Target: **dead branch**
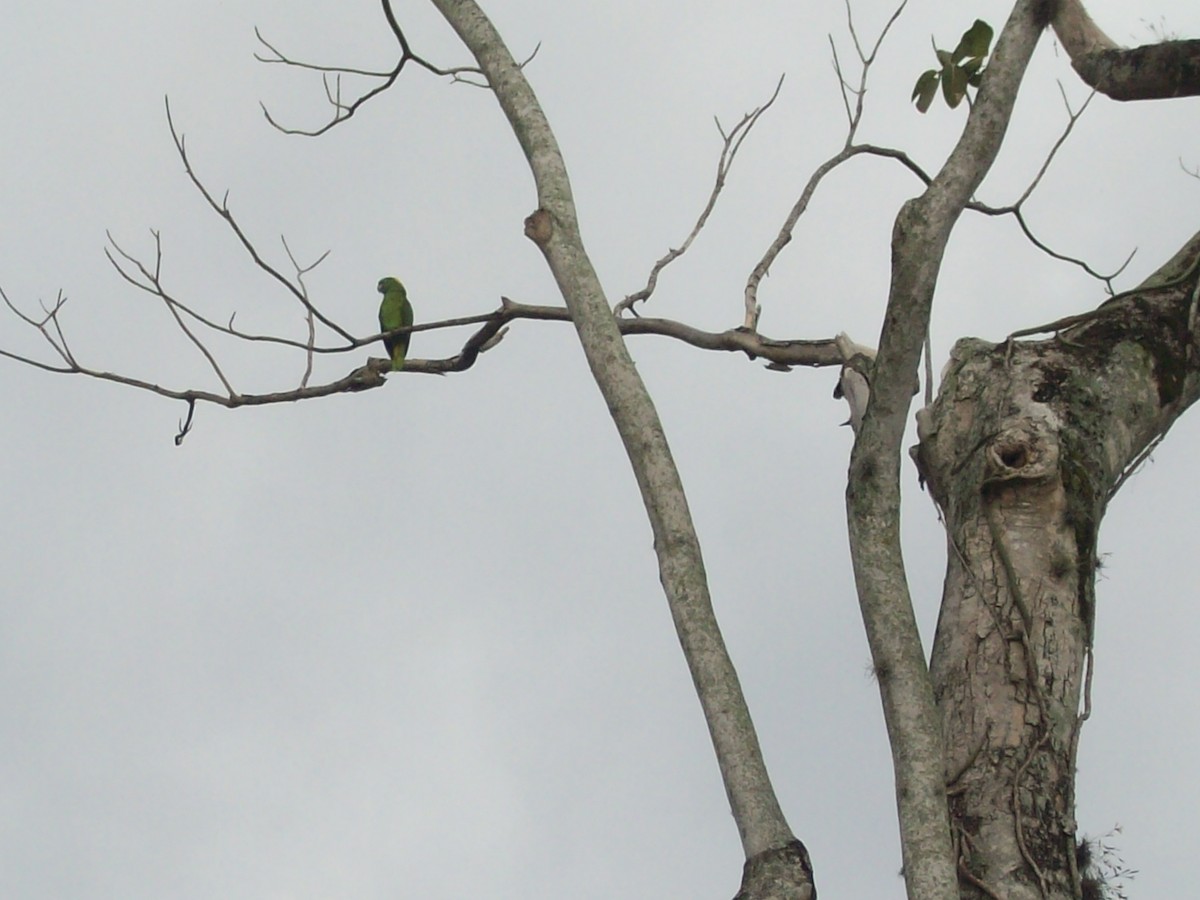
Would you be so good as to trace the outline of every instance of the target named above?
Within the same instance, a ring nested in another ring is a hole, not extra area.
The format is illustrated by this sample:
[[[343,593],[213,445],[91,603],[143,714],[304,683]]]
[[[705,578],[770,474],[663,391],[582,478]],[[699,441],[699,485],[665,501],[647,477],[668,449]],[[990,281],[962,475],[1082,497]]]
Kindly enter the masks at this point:
[[[60,290],[55,303],[48,311],[43,304],[45,315],[42,319],[35,319],[23,312],[13,304],[1,287],[0,296],[5,304],[16,316],[39,332],[68,367],[74,365],[74,360],[67,346],[57,318],[67,299]],[[61,368],[19,357],[6,352],[7,356],[24,361],[48,371],[67,371]],[[53,336],[48,329],[52,326],[54,330]]]
[[[1051,258],[1079,267],[1092,277],[1104,283],[1112,295],[1112,281],[1123,272],[1133,257],[1135,250],[1109,275],[1099,271],[1084,260],[1058,251],[1037,237],[1028,223],[1022,207],[1040,184],[1056,154],[1063,145],[1093,97],[1094,91],[1077,111],[1072,109],[1064,94],[1064,101],[1068,114],[1068,121],[1062,133],[1052,146],[1035,176],[1015,202],[1001,206],[993,206],[974,199],[965,208],[980,214],[997,217],[1011,215],[1023,233],[1034,247]],[[756,288],[755,275],[760,280],[759,268],[765,264],[768,269],[774,258],[791,239],[791,230],[804,210],[820,179],[835,167],[853,156],[861,153],[895,160],[910,171],[928,188],[932,177],[904,152],[892,148],[869,145],[855,145],[845,148],[815,171],[777,239],[751,277]]]
[[[412,63],[436,75],[462,80],[464,75],[481,75],[480,69],[473,67],[440,68],[415,53],[394,14],[389,0],[382,0],[383,13],[400,48],[400,58],[391,69],[375,70],[346,66],[330,66],[296,60],[286,55],[265,39],[259,29],[255,28],[256,38],[270,54],[254,53],[255,59],[266,64],[277,64],[320,72],[327,101],[333,108],[332,118],[322,126],[314,130],[291,128],[282,125],[273,117],[265,104],[259,102],[264,116],[271,125],[282,133],[313,137],[321,135],[350,118],[366,103],[392,86],[408,63]],[[356,96],[352,101],[343,101],[341,91],[341,79],[343,75],[372,79],[380,79],[380,83]]]
[[[864,53],[854,23],[851,2],[845,0],[847,20],[847,29],[860,62],[860,80],[857,88],[852,88],[843,77],[836,46],[831,34],[829,38],[834,68],[837,75],[848,122],[848,134],[846,144],[852,143],[862,118],[868,71],[875,59],[888,33],[907,5],[908,0],[902,1],[882,28],[870,52]],[[856,96],[852,111],[849,98],[850,93]]]
[[[155,262],[152,270],[120,248],[109,234],[109,239],[117,254],[127,263],[135,267],[146,283],[141,284],[125,271],[114,255],[106,248],[105,253],[110,262],[127,281],[152,293],[161,299],[182,332],[204,357],[222,384],[231,395],[235,393],[231,385],[211,351],[197,337],[184,321],[173,298],[163,288],[161,280],[162,249],[160,232],[152,231],[155,243]]]
[[[795,226],[807,208],[812,197],[823,178],[846,161],[860,154],[873,154],[908,161],[907,155],[900,151],[878,148],[868,145],[855,145],[844,147],[814,170],[800,196],[793,206],[778,234],[750,274],[744,292],[745,314],[742,327],[752,331],[756,330],[761,311],[757,298],[759,285],[781,252],[792,240]]]
[[[157,296],[170,310],[178,326],[205,357],[226,391],[222,393],[190,388],[180,389],[82,365],[70,350],[59,318],[67,299],[61,294],[40,319],[23,312],[0,287],[0,298],[13,314],[40,333],[63,363],[52,364],[0,348],[0,356],[53,373],[76,375],[116,383],[188,403],[187,422],[181,423],[177,443],[190,431],[196,402],[232,408],[294,402],[380,387],[392,369],[390,359],[374,358],[340,378],[323,384],[309,385],[313,356],[318,353],[344,353],[381,340],[386,336],[480,324],[455,355],[439,359],[408,359],[402,373],[442,374],[466,371],[474,366],[480,354],[497,345],[511,322],[518,319],[571,322],[567,308],[522,304],[503,297],[499,308],[490,313],[418,324],[362,338],[351,337],[345,345],[330,348],[314,345],[311,324],[307,342],[269,336],[243,334],[205,319],[168,293],[161,283],[161,247],[153,270],[115,246],[108,258],[128,282]],[[787,371],[796,366],[819,367],[847,364],[839,339],[777,340],[739,328],[710,333],[674,320],[643,317],[617,320],[622,335],[654,334],[679,340],[699,349],[742,353],[752,360],[763,358],[770,370]],[[260,394],[238,392],[223,373],[211,351],[184,322],[185,315],[220,333],[251,341],[265,341],[304,351],[308,362],[300,385],[294,389]],[[143,282],[121,266],[132,266]],[[313,268],[297,266],[300,276]]]
[[[281,236],[281,242],[295,270],[296,281],[305,300],[307,333],[306,350],[306,367],[299,386],[305,388],[312,373],[315,340],[316,336],[315,325],[315,318],[312,305],[309,301],[307,287],[303,281],[304,275],[316,268],[328,255],[330,251],[326,250],[312,263],[307,266],[301,266],[297,261],[291,249],[288,245],[285,237]]]
[[[687,251],[705,225],[717,202],[741,145],[763,113],[772,106],[779,95],[785,76],[781,76],[772,94],[766,102],[748,113],[727,133],[717,118],[715,122],[723,143],[718,162],[714,184],[707,201],[692,230],[679,248],[672,248],[652,266],[645,286],[640,290],[627,296],[614,307],[614,314],[619,316],[626,310],[636,316],[635,303],[648,300],[655,289],[659,275],[664,268]]]
[[[778,234],[749,275],[744,292],[744,312],[743,327],[752,331],[756,330],[761,312],[758,296],[759,285],[782,250],[791,242],[795,226],[820,182],[829,172],[859,153],[875,152],[879,155],[889,155],[907,164],[919,174],[924,175],[901,151],[890,151],[854,144],[854,140],[862,120],[868,75],[884,39],[907,4],[907,0],[902,1],[882,29],[870,52],[864,53],[855,29],[850,4],[846,2],[849,32],[860,62],[860,73],[857,87],[851,87],[843,74],[832,35],[829,40],[833,49],[833,63],[848,120],[847,135],[842,149],[823,163],[814,171],[799,198],[793,206]],[[855,98],[852,105],[850,100],[851,93]]]
[[[170,111],[169,99],[165,100],[169,128],[178,153],[189,178],[214,212],[227,224],[256,265],[288,290],[308,312],[323,324],[347,340],[353,339],[348,332],[322,314],[308,301],[305,291],[293,284],[275,268],[265,261],[241,228],[228,207],[228,192],[219,203],[196,174],[187,155],[184,136],[176,130]]]
[[[1078,267],[1097,280],[1104,282],[1111,295],[1113,291],[1112,281],[1122,273],[1134,256],[1132,251],[1116,270],[1109,274],[1102,273],[1082,259],[1056,251],[1036,236],[1024,216],[1023,207],[1038,187],[1048,171],[1058,152],[1070,136],[1076,124],[1097,93],[1093,90],[1077,111],[1072,108],[1061,82],[1059,88],[1067,115],[1067,122],[1062,132],[1051,147],[1038,170],[1018,199],[1010,204],[996,207],[973,200],[967,208],[984,215],[995,216],[1012,215],[1028,240],[1039,250],[1052,258]]]
[[[776,340],[739,328],[718,332],[707,332],[681,322],[659,318],[638,317],[618,319],[618,326],[622,335],[652,334],[671,338],[704,350],[744,353],[750,360],[763,359],[771,370],[786,371],[798,366],[813,367],[839,366],[849,361],[843,356],[842,347],[835,338],[808,340],[798,339]],[[500,308],[487,316],[484,326],[470,338],[460,353],[444,360],[413,360],[416,371],[444,373],[463,371],[473,365],[480,349],[510,322],[520,319],[566,322],[572,321],[567,308],[521,304],[504,296]],[[442,323],[432,323],[426,326],[413,326],[414,331],[437,326]]]
[[[847,118],[847,137],[842,149],[815,169],[782,225],[778,234],[748,277],[744,293],[744,328],[755,330],[761,311],[758,296],[759,285],[778,256],[791,241],[795,227],[823,178],[840,165],[860,153],[894,159],[919,178],[927,188],[933,178],[904,152],[891,148],[853,143],[862,120],[869,71],[886,35],[905,7],[905,0],[890,17],[869,53],[863,51],[856,31],[850,6],[847,1],[848,28],[860,65],[858,86],[851,86],[843,72],[836,45],[830,35],[833,64]],[[993,216],[1011,215],[1032,245],[1050,257],[1081,268],[1096,280],[1103,281],[1112,295],[1112,281],[1126,268],[1132,257],[1132,253],[1110,274],[1102,273],[1082,259],[1057,251],[1036,236],[1025,217],[1023,207],[1039,185],[1056,156],[1094,96],[1094,91],[1077,110],[1073,110],[1063,91],[1063,99],[1067,112],[1067,123],[1032,180],[1015,202],[1004,206],[991,206],[973,199],[965,207],[977,213]]]

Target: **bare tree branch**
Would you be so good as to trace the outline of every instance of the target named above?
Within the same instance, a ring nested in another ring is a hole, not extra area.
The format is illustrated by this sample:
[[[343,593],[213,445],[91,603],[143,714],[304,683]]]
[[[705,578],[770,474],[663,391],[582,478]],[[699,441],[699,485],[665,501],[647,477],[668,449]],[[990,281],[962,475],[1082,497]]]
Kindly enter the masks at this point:
[[[187,155],[184,136],[177,131],[172,118],[168,99],[166,103],[166,112],[171,135],[188,177],[215,213],[225,221],[256,265],[279,283],[300,302],[302,306],[320,322],[348,341],[353,339],[349,332],[326,317],[309,302],[303,290],[292,283],[276,269],[264,260],[236,221],[228,206],[228,193],[219,203],[196,174]]]
[[[257,52],[253,55],[256,60],[265,64],[278,64],[333,74],[350,74],[376,78],[386,78],[393,77],[393,70],[384,71],[370,70],[341,66],[331,66],[298,61],[288,57],[267,40],[262,34],[259,28],[255,25],[254,30],[256,39],[270,52],[271,56],[265,56]]]
[[[127,281],[152,293],[160,298],[173,317],[180,330],[205,358],[216,375],[231,396],[236,393],[210,350],[200,341],[183,320],[174,300],[163,288],[161,280],[161,268],[162,258],[161,237],[158,231],[152,231],[155,243],[155,263],[152,271],[127,253],[108,235],[109,240],[117,254],[128,263],[134,266],[145,280],[146,284],[140,284],[124,270],[110,251],[106,248],[105,253],[110,262]]]
[[[692,230],[680,247],[671,249],[655,263],[650,272],[645,286],[640,290],[627,296],[614,307],[614,314],[620,316],[626,309],[636,316],[635,303],[648,300],[655,289],[659,275],[664,268],[687,251],[706,223],[715,206],[742,143],[763,113],[773,105],[779,94],[783,83],[783,76],[781,76],[772,94],[764,104],[745,114],[739,122],[727,133],[721,125],[719,119],[715,120],[718,131],[722,137],[723,145],[718,161],[715,182],[707,201]]]
[[[1081,105],[1078,111],[1073,110],[1062,83],[1058,82],[1059,92],[1068,116],[1068,121],[1062,132],[1051,148],[1038,171],[1026,189],[1011,207],[1018,208],[1029,199],[1040,183],[1059,151],[1071,134],[1076,123],[1086,110],[1095,96],[1095,91],[1091,92]]]
[[[303,280],[304,275],[316,268],[328,255],[330,251],[326,250],[312,263],[303,268],[297,261],[285,238],[281,235],[281,241],[286,252],[296,271],[296,280],[305,300],[307,329],[308,333],[306,345],[306,368],[299,387],[305,387],[312,373],[315,340],[316,336],[313,309],[311,304],[308,300],[308,292]]]
[[[226,390],[224,394],[197,389],[170,388],[154,382],[80,365],[70,352],[59,316],[67,300],[62,294],[41,319],[23,312],[0,287],[0,298],[13,314],[40,334],[64,362],[58,366],[0,348],[0,356],[55,374],[73,374],[116,383],[189,403],[187,423],[181,423],[177,443],[190,431],[196,402],[210,403],[228,408],[294,402],[380,387],[391,372],[390,359],[370,357],[366,364],[331,382],[309,386],[315,353],[346,353],[396,334],[446,329],[474,324],[481,325],[453,356],[437,359],[407,359],[402,373],[443,375],[472,369],[481,354],[496,345],[514,320],[572,322],[568,308],[530,305],[501,298],[501,306],[493,312],[414,325],[358,339],[336,348],[312,345],[313,333],[310,322],[309,341],[303,342],[270,336],[242,334],[203,318],[166,291],[160,280],[160,268],[150,269],[114,243],[112,251],[105,250],[111,262],[126,281],[160,299],[172,314],[178,326],[206,358]],[[709,333],[674,320],[643,317],[617,320],[622,335],[649,334],[672,338],[704,350],[744,353],[750,360],[763,359],[773,371],[789,371],[794,367],[827,367],[849,363],[842,338],[777,340],[740,329]],[[263,341],[305,351],[307,366],[298,388],[259,394],[238,392],[224,375],[209,348],[183,322],[184,315],[220,333],[248,341]],[[122,261],[148,280],[142,283],[122,267]],[[301,276],[320,262],[297,268]]]
[[[845,0],[847,20],[847,29],[860,62],[860,79],[857,88],[851,88],[843,76],[833,36],[829,35],[833,63],[847,115],[848,128],[847,145],[852,143],[862,118],[868,71],[873,63],[888,33],[906,7],[908,0],[902,0],[883,27],[869,53],[864,53],[855,27],[850,0]],[[853,94],[855,98],[852,112],[848,94]]]
[[[1079,267],[1092,277],[1105,283],[1111,295],[1113,291],[1112,281],[1125,270],[1136,251],[1132,251],[1116,269],[1107,275],[1083,260],[1056,250],[1036,236],[1026,219],[1023,208],[1041,182],[1056,155],[1072,132],[1076,123],[1091,102],[1095,92],[1090,94],[1078,111],[1072,110],[1060,83],[1060,88],[1068,115],[1068,121],[1062,133],[1054,143],[1033,179],[1015,202],[1002,206],[993,206],[974,199],[967,204],[966,209],[985,215],[997,217],[1011,215],[1032,245],[1040,251],[1054,259]],[[858,145],[852,149],[858,152],[896,160],[918,177],[927,188],[933,178],[904,152],[892,148]],[[786,245],[785,241],[776,249],[776,253]],[[805,206],[808,200],[802,195],[801,201]]]
[[[382,8],[389,27],[400,48],[401,56],[392,68],[385,70],[367,69],[349,66],[316,64],[295,59],[284,53],[266,39],[258,28],[254,28],[256,39],[270,54],[254,53],[255,59],[265,64],[282,65],[321,73],[326,100],[333,109],[332,119],[316,129],[293,128],[282,125],[271,113],[265,103],[260,101],[260,107],[268,123],[277,130],[285,134],[313,137],[319,136],[354,116],[367,102],[392,87],[405,67],[410,62],[435,75],[451,78],[455,82],[485,88],[489,87],[480,68],[471,66],[439,67],[414,52],[408,39],[395,16],[390,0],[382,0]],[[342,95],[342,76],[377,79],[380,83],[356,95],[352,100],[344,101]],[[536,56],[540,47],[540,42],[519,66],[524,67]]]
[[[259,29],[255,28],[255,36],[271,55],[255,54],[255,59],[267,64],[277,64],[321,72],[327,101],[333,108],[333,116],[325,125],[313,130],[290,128],[282,125],[272,115],[266,105],[260,102],[260,107],[267,121],[276,129],[286,134],[315,137],[325,133],[353,116],[363,105],[392,86],[408,63],[412,63],[436,75],[452,77],[460,81],[464,75],[481,75],[480,70],[472,67],[442,68],[434,65],[414,52],[392,9],[390,0],[382,0],[383,11],[391,31],[400,47],[401,56],[392,68],[384,71],[345,66],[331,66],[298,61],[286,55],[265,39]],[[347,75],[381,80],[379,84],[361,93],[349,102],[343,102],[341,94],[341,77]]]
[[[860,154],[871,154],[899,160],[912,170],[922,174],[902,151],[880,148],[869,145],[853,145],[844,147],[814,170],[800,196],[794,204],[778,234],[750,274],[744,292],[745,315],[742,327],[752,331],[756,330],[761,311],[757,298],[760,284],[781,252],[792,240],[795,226],[807,208],[817,188],[826,175],[848,160]]]
[[[886,23],[869,53],[864,52],[856,30],[850,5],[847,0],[847,27],[860,63],[859,85],[852,87],[843,73],[835,42],[830,38],[833,62],[847,117],[847,137],[842,149],[815,169],[773,241],[748,277],[744,293],[744,328],[755,330],[761,311],[758,296],[759,286],[782,251],[792,240],[794,229],[821,181],[833,170],[856,155],[867,154],[895,160],[913,173],[928,187],[933,179],[904,152],[896,149],[853,143],[862,119],[869,72],[886,35],[904,9],[907,1],[901,3]],[[1112,281],[1123,271],[1132,258],[1132,254],[1111,274],[1103,274],[1083,260],[1055,250],[1036,236],[1026,220],[1022,207],[1039,185],[1058,152],[1072,132],[1076,123],[1091,102],[1094,91],[1076,112],[1063,94],[1068,116],[1067,124],[1029,185],[1014,203],[997,208],[971,199],[966,209],[992,216],[1012,215],[1027,238],[1037,249],[1054,258],[1079,267],[1096,279],[1104,282],[1112,294]]]
[[[743,327],[752,331],[756,329],[761,313],[761,307],[758,301],[758,287],[777,257],[792,239],[794,229],[821,180],[835,168],[859,153],[873,153],[898,159],[921,177],[928,178],[901,151],[889,151],[864,145],[855,145],[854,140],[862,118],[868,76],[882,42],[907,4],[907,0],[902,1],[885,24],[870,52],[864,54],[855,29],[848,0],[846,4],[849,31],[861,65],[858,86],[851,88],[842,72],[835,46],[830,36],[834,67],[848,120],[847,135],[842,149],[819,166],[810,177],[800,197],[793,206],[778,234],[749,275],[744,291],[744,312]],[[852,93],[855,98],[852,106],[849,97]]]
[[[11,311],[23,321],[38,331],[67,365],[67,369],[52,366],[4,351],[0,352],[11,358],[31,364],[48,371],[69,371],[69,367],[75,364],[67,345],[57,319],[59,313],[67,301],[61,290],[53,307],[47,310],[42,306],[46,315],[40,320],[29,316],[16,307],[1,287],[0,296]],[[48,324],[54,328],[54,336],[47,329]]]
[[[1109,293],[1113,293],[1113,281],[1127,266],[1132,259],[1135,251],[1131,252],[1116,270],[1109,274],[1102,273],[1082,259],[1056,251],[1037,237],[1027,222],[1022,208],[1039,186],[1059,151],[1071,134],[1077,122],[1089,106],[1096,93],[1092,91],[1077,111],[1072,108],[1061,83],[1059,88],[1068,117],[1065,127],[1050,149],[1036,174],[1016,201],[1005,206],[995,207],[973,200],[966,208],[990,216],[1012,215],[1028,240],[1039,250],[1052,258],[1079,267],[1092,277],[1105,283]]]

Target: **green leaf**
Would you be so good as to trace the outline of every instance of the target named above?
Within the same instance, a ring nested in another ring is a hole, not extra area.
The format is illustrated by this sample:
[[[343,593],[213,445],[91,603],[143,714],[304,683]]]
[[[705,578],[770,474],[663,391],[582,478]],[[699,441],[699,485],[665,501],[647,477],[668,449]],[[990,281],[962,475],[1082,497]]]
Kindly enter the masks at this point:
[[[943,69],[941,76],[941,82],[944,99],[949,107],[953,109],[957,107],[965,95],[968,81],[967,74],[960,68],[956,66],[951,66]]]
[[[972,26],[963,34],[958,46],[953,54],[955,63],[970,58],[977,58],[981,60],[988,55],[993,35],[993,29],[985,21],[977,19]]]
[[[976,74],[983,64],[983,59],[978,57],[972,57],[961,63],[959,67],[965,71],[970,76]]]
[[[924,113],[930,108],[940,83],[943,96],[949,108],[956,108],[966,96],[969,87],[980,87],[985,60],[989,53],[994,34],[991,26],[978,18],[962,36],[957,47],[952,53],[938,48],[935,41],[933,47],[940,68],[924,72],[918,79],[913,91],[912,98],[920,112]]]
[[[938,70],[931,69],[925,72],[918,78],[912,94],[912,100],[916,102],[917,110],[923,114],[929,109],[937,90],[940,78]]]

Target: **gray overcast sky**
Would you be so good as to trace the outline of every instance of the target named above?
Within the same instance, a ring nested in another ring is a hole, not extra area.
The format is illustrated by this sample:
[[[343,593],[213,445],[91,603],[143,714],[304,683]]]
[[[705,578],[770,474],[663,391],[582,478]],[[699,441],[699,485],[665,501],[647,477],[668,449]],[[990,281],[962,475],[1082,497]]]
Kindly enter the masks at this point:
[[[739,844],[658,582],[645,517],[621,449],[568,326],[522,322],[468,374],[438,379],[404,374],[368,394],[232,412],[205,406],[181,449],[171,443],[182,405],[110,384],[53,376],[4,360],[0,476],[0,895],[9,898],[731,897],[740,871]],[[332,253],[307,281],[317,304],[357,334],[373,332],[379,276],[401,276],[422,320],[488,311],[502,294],[534,304],[560,302],[539,256],[520,231],[534,200],[529,174],[490,94],[415,70],[324,139],[286,138],[265,126],[258,100],[290,124],[316,126],[326,113],[316,75],[254,63],[254,24],[281,49],[308,60],[386,69],[395,51],[376,3],[71,3],[7,3],[0,37],[5,135],[0,145],[0,286],[26,310],[66,292],[68,338],[81,361],[177,387],[217,384],[163,309],[119,281],[102,256],[105,228],[132,253],[153,254],[149,228],[161,230],[166,284],[219,319],[303,337],[300,313],[249,261],[186,181],[164,125],[165,93],[199,171],[274,263],[286,267],[280,233],[304,261]],[[630,342],[666,423],[699,524],[717,607],[791,825],[812,851],[822,897],[902,897],[890,764],[851,580],[841,497],[850,439],[829,371],[771,374],[760,365],[643,336]],[[685,236],[708,193],[719,144],[711,116],[731,124],[788,74],[780,100],[748,141],[709,229],[663,277],[650,309],[713,330],[741,323],[741,287],[811,171],[845,139],[826,33],[851,62],[842,3],[714,2],[689,9],[666,2],[513,3],[489,6],[518,57],[541,47],[528,69],[566,152],[589,248],[613,301],[642,285],[651,262]],[[1183,897],[1191,886],[1200,730],[1192,697],[1200,638],[1190,540],[1197,494],[1191,457],[1200,429],[1189,416],[1113,504],[1104,531],[1094,708],[1081,748],[1080,825],[1092,835],[1112,830],[1141,897]],[[1033,228],[1055,247],[1110,270],[1139,249],[1118,287],[1132,286],[1194,233],[1200,185],[1178,166],[1200,164],[1200,100],[1124,105],[1097,98],[1028,207]],[[892,216],[919,185],[899,167],[862,159],[826,181],[762,292],[764,334],[822,338],[841,330],[874,344],[884,299]],[[1030,249],[1011,222],[965,217],[951,245],[934,312],[935,365],[961,335],[990,338],[1098,304],[1099,285]],[[919,4],[902,17],[877,64],[861,138],[904,148],[933,170],[961,128],[962,110],[917,115],[907,101],[915,76],[978,15],[1000,26],[1009,4],[984,0],[950,15]],[[979,196],[996,204],[1018,196],[1065,123],[1057,79],[1076,108],[1087,94],[1047,38],[1025,84],[1007,148]],[[911,476],[906,521],[909,561],[923,627],[932,635],[944,562],[935,512]],[[1200,37],[1200,10],[1192,0],[1094,1],[1093,14],[1117,41],[1141,43],[1158,30]],[[257,392],[295,385],[302,358],[216,343],[239,390]],[[417,50],[442,65],[467,61],[427,5],[400,3],[397,10]],[[452,354],[465,333],[416,335],[415,357]],[[873,40],[890,5],[855,2],[860,35]],[[0,347],[41,352],[12,317],[0,321]],[[338,377],[360,359],[323,360],[317,376]]]

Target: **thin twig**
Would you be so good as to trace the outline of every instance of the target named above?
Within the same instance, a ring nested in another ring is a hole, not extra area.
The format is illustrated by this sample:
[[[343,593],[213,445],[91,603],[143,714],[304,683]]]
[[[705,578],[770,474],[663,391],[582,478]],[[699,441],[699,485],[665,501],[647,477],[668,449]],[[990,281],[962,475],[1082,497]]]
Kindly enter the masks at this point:
[[[188,433],[191,431],[193,425],[195,408],[195,400],[190,398],[187,402],[188,408],[186,419],[179,424],[179,430],[174,439],[175,445],[180,446]]]
[[[1094,89],[1083,102],[1078,111],[1072,109],[1063,84],[1059,80],[1058,85],[1061,97],[1068,116],[1067,124],[1047,154],[1045,159],[1035,176],[1013,206],[1018,209],[1029,198],[1040,183],[1061,148],[1066,142],[1073,130],[1076,123],[1087,109],[1096,94]]]
[[[304,293],[261,257],[256,248],[243,231],[228,207],[228,193],[219,203],[199,178],[192,167],[186,151],[184,137],[176,129],[172,118],[168,98],[166,104],[166,112],[169,128],[178,153],[189,178],[208,204],[228,226],[257,266],[273,278],[293,295],[316,319],[342,337],[348,340],[352,340],[350,333],[326,317],[310,303]]]
[[[860,61],[860,75],[857,88],[851,88],[843,74],[834,43],[830,37],[834,67],[848,119],[846,139],[841,150],[823,163],[813,172],[800,197],[793,206],[778,234],[748,277],[743,296],[744,311],[743,328],[756,330],[761,313],[761,306],[758,301],[759,285],[782,250],[791,242],[795,226],[820,182],[829,172],[859,153],[872,153],[889,156],[900,161],[928,183],[929,177],[902,152],[853,144],[862,119],[868,76],[882,42],[907,4],[907,0],[902,1],[884,26],[869,54],[864,53],[856,32],[849,0],[846,4],[849,33]],[[856,96],[852,111],[849,99],[849,92]]]
[[[903,0],[889,18],[881,30],[869,54],[864,54],[853,20],[853,13],[850,0],[845,0],[847,27],[860,62],[860,80],[857,88],[849,88],[842,75],[835,47],[833,56],[835,68],[841,87],[843,101],[847,109],[848,121],[847,146],[852,143],[862,119],[868,73],[887,35],[906,7],[908,0]],[[847,90],[856,96],[854,112],[850,113]],[[830,42],[833,47],[833,40],[831,35]]]
[[[118,254],[137,269],[147,282],[143,287],[161,299],[183,333],[205,358],[216,375],[229,394],[233,396],[236,392],[224,374],[214,355],[184,322],[176,303],[163,287],[161,280],[161,266],[162,258],[161,235],[157,230],[151,230],[155,243],[155,264],[152,271],[141,262],[128,254],[108,235],[111,244]],[[116,266],[116,262],[106,249],[109,260]],[[125,275],[124,271],[117,265],[118,271]]]
[[[260,107],[267,121],[280,132],[287,134],[314,137],[321,135],[350,118],[369,101],[385,91],[394,84],[409,61],[435,75],[451,77],[455,80],[469,81],[463,75],[481,75],[480,69],[473,67],[442,68],[434,65],[414,52],[393,11],[389,0],[382,0],[383,12],[401,50],[400,58],[392,68],[387,70],[376,70],[345,66],[315,64],[296,60],[286,55],[264,38],[259,29],[255,28],[256,38],[272,55],[253,54],[258,61],[268,64],[278,64],[321,72],[327,100],[334,110],[332,118],[322,126],[314,130],[285,127],[274,118],[265,104],[260,102]],[[348,104],[341,100],[341,75],[381,79],[381,83],[365,91]]]
[[[1060,81],[1059,88],[1067,115],[1067,123],[1047,154],[1035,175],[1015,202],[998,207],[974,201],[968,204],[969,209],[990,216],[1012,215],[1027,238],[1036,248],[1052,258],[1080,267],[1090,276],[1105,283],[1111,295],[1113,280],[1121,274],[1133,257],[1132,251],[1124,262],[1111,274],[1103,274],[1081,259],[1055,250],[1035,236],[1024,216],[1023,207],[1039,186],[1059,151],[1065,144],[1076,124],[1088,107],[1095,95],[1094,90],[1077,110],[1073,110]]]
[[[306,350],[306,367],[299,386],[304,388],[312,374],[316,333],[315,332],[315,322],[311,304],[308,300],[307,288],[303,281],[304,275],[313,270],[328,256],[330,251],[326,250],[312,263],[305,267],[300,266],[286,241],[285,237],[281,235],[281,242],[296,272],[296,281],[305,299],[307,333]]]
[[[343,66],[330,66],[296,61],[286,56],[265,38],[258,27],[254,25],[254,31],[256,39],[271,52],[272,56],[264,56],[257,52],[252,55],[256,60],[265,64],[281,64],[321,72],[351,74],[367,77],[387,78],[391,71],[366,70]]]
[[[693,228],[683,243],[677,248],[673,248],[655,263],[650,272],[645,286],[640,290],[627,296],[614,307],[614,314],[618,316],[627,310],[636,316],[635,303],[648,300],[655,289],[659,275],[664,268],[687,251],[705,225],[717,202],[738,152],[743,142],[761,116],[772,106],[779,95],[784,79],[782,74],[767,102],[747,113],[727,134],[718,118],[715,122],[724,143],[718,161],[715,181],[706,203]]]
[[[53,307],[47,310],[43,304],[44,317],[39,320],[30,317],[13,304],[4,291],[0,288],[0,296],[11,311],[27,324],[36,329],[68,366],[74,365],[74,361],[67,346],[57,317],[67,300],[60,289]],[[38,367],[52,371],[61,371],[55,367],[37,363]],[[52,324],[58,340],[46,328]],[[4,353],[12,358],[29,361],[10,353]]]

